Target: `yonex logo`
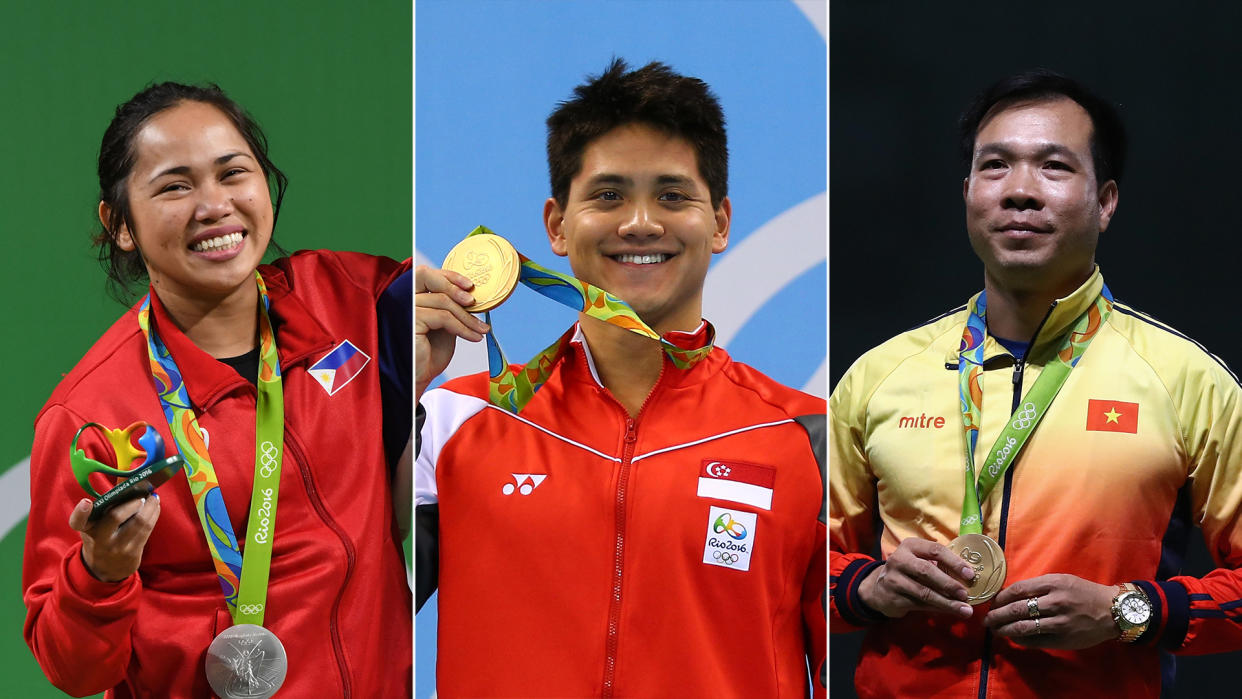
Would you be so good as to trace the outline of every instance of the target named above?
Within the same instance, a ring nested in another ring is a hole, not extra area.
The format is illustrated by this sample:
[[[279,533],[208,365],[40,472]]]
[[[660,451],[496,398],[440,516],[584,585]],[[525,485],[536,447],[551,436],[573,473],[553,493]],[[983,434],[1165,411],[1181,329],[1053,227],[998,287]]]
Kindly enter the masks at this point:
[[[1015,414],[1015,418],[1012,423],[1013,428],[1019,430],[1024,430],[1029,428],[1034,422],[1038,414],[1036,407],[1032,402],[1028,402],[1023,405],[1021,410]]]
[[[547,478],[547,474],[533,474],[513,473],[511,475],[513,482],[505,484],[502,488],[502,494],[506,495],[512,495],[515,491],[522,495],[529,495]]]

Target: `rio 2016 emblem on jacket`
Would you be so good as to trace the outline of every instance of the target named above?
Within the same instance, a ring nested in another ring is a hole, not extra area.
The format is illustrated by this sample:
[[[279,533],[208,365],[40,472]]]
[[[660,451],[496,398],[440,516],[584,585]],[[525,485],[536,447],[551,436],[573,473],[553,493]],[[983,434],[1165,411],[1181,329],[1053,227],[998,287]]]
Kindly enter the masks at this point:
[[[748,572],[756,539],[756,513],[711,506],[708,520],[707,536],[703,554],[703,563]]]

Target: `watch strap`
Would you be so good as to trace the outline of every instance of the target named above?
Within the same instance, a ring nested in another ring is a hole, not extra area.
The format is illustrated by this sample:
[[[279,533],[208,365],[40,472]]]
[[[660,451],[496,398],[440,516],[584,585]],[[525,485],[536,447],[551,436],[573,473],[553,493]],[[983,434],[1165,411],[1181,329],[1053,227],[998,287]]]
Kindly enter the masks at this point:
[[[1142,590],[1132,583],[1126,583],[1118,584],[1118,594],[1114,597],[1112,605],[1112,613],[1114,620],[1121,632],[1118,641],[1125,643],[1132,643],[1147,630],[1150,623],[1152,606],[1150,601]],[[1133,624],[1124,619],[1121,607],[1123,600],[1130,596],[1134,596],[1143,600],[1149,611],[1148,619],[1140,624]]]

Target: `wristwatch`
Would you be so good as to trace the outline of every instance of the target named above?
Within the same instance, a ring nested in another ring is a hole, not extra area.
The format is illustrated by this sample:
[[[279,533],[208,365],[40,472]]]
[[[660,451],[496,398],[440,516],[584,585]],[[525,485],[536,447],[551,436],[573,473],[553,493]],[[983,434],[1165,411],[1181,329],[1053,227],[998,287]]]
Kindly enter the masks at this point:
[[[1153,612],[1152,605],[1144,592],[1131,583],[1118,584],[1119,592],[1112,600],[1111,611],[1114,620],[1121,632],[1119,640],[1125,643],[1134,642],[1148,627]]]

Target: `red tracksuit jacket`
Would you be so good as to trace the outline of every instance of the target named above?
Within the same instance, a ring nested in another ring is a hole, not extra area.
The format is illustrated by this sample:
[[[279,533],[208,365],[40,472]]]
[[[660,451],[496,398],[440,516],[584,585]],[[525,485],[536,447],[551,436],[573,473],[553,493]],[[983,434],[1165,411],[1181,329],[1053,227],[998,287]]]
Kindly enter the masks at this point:
[[[597,382],[583,344],[575,342],[550,379],[518,417],[485,403],[486,375],[454,380],[422,397],[426,413],[416,471],[416,504],[439,511],[439,620],[437,680],[440,699],[464,697],[609,697],[728,698],[799,697],[808,694],[808,657],[822,696],[826,593],[824,483],[814,450],[823,449],[824,401],[777,384],[718,349],[688,371],[677,370],[666,357],[660,379],[635,419]]]
[[[410,597],[405,568],[393,536],[391,495],[381,436],[375,305],[380,292],[409,264],[360,254],[304,251],[260,269],[269,290],[284,383],[285,447],[265,625],[278,635],[287,649],[289,672],[279,696],[402,697],[410,695],[411,659]],[[202,665],[212,637],[231,623],[185,478],[181,474],[160,488],[162,513],[146,546],[138,573],[119,583],[100,583],[83,567],[79,534],[66,525],[70,510],[83,495],[69,468],[69,447],[75,431],[88,420],[119,429],[141,418],[161,431],[168,454],[177,453],[154,388],[135,307],[119,319],[61,382],[36,420],[31,468],[32,498],[24,561],[25,638],[50,681],[70,694],[85,695],[107,690],[110,697],[210,697]],[[235,532],[244,539],[254,472],[255,388],[231,368],[202,352],[177,330],[158,302],[153,303],[155,324],[182,371],[205,436]],[[371,359],[352,380],[330,392],[307,370],[346,339]],[[111,461],[95,442],[86,451],[95,460]]]

